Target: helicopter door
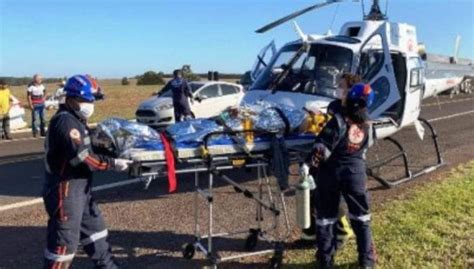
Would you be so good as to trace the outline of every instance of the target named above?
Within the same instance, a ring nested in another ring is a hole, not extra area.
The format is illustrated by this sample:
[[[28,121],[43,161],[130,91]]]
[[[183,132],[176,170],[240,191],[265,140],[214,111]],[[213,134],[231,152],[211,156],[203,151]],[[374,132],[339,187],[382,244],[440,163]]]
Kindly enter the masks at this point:
[[[400,99],[400,95],[395,76],[391,58],[389,45],[387,37],[387,23],[383,23],[380,27],[365,40],[360,50],[359,73],[364,81],[369,81],[370,84],[375,93],[375,101],[369,108],[370,116],[373,120],[378,117]]]
[[[257,56],[256,62],[255,63],[251,71],[251,77],[252,81],[255,81],[260,73],[265,69],[270,62],[273,57],[276,53],[276,48],[275,43],[276,42],[272,41],[270,43],[263,48]]]

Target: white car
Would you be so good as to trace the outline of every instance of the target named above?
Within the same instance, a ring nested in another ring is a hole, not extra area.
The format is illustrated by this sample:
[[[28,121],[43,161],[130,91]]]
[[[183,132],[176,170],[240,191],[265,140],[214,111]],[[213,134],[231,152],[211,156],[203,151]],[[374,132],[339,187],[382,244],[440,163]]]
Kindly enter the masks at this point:
[[[9,112],[10,124],[10,129],[13,130],[24,128],[28,125],[27,124],[24,119],[25,111],[25,110],[21,105],[20,101],[16,98],[13,96],[11,96],[13,101],[10,108]]]
[[[218,115],[227,108],[238,105],[243,97],[244,93],[242,85],[219,81],[211,81],[201,82],[197,82],[190,82],[189,84],[193,93],[193,98],[194,102],[190,104],[191,110],[194,114],[196,118],[206,118]],[[165,127],[175,122],[174,117],[174,111],[172,102],[171,91],[169,90],[164,92],[160,92],[158,96],[154,96],[142,102],[139,106],[136,112],[137,122],[146,124],[155,128]]]
[[[59,99],[60,97],[55,96],[57,95],[54,95],[47,97],[45,101],[45,107],[47,110],[54,109],[58,109],[60,104]]]

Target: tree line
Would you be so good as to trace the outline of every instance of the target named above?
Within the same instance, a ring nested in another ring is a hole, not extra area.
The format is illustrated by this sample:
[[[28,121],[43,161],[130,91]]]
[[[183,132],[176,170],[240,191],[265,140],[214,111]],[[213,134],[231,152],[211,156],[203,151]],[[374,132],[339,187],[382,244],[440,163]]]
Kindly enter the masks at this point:
[[[0,79],[4,80],[6,84],[12,86],[16,86],[27,85],[32,82],[32,77],[10,77],[4,76],[6,77],[0,77]],[[43,83],[58,83],[64,80],[64,78],[44,78],[43,81]]]

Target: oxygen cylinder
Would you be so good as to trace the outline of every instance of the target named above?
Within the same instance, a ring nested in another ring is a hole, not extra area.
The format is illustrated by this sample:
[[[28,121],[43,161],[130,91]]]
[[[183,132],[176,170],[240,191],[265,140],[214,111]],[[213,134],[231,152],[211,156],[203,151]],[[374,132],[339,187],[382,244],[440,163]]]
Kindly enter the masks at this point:
[[[296,186],[296,220],[297,224],[301,229],[305,229],[309,228],[311,223],[310,204],[310,186],[308,169],[304,169],[304,167],[301,168],[302,176],[300,182]],[[306,170],[306,173],[302,172]]]

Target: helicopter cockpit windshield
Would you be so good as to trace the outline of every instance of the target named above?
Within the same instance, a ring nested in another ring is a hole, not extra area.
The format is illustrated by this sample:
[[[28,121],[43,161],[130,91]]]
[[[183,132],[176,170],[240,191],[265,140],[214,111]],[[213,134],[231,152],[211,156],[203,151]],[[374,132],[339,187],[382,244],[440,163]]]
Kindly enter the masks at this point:
[[[275,91],[290,91],[316,95],[321,95],[326,97],[335,98],[339,79],[342,74],[350,71],[352,62],[353,54],[351,50],[343,47],[327,44],[312,44],[307,48],[303,48],[304,44],[293,44],[283,47],[254,83],[251,89],[267,89]]]

